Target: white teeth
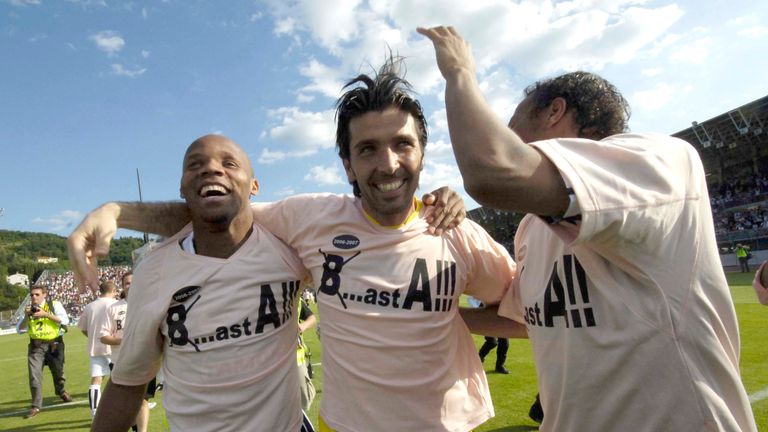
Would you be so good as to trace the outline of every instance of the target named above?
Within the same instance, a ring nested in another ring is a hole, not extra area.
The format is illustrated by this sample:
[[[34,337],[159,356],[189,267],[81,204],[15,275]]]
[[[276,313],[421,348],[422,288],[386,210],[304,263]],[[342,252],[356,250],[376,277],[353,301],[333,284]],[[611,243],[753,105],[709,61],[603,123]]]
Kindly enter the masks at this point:
[[[222,186],[218,185],[204,185],[200,190],[199,194],[202,196],[206,196],[208,193],[213,192],[218,192],[222,194],[226,194],[227,192],[226,188]]]
[[[385,192],[389,192],[395,190],[400,187],[403,183],[403,181],[396,181],[398,182],[388,183],[379,183],[377,186],[380,191]]]

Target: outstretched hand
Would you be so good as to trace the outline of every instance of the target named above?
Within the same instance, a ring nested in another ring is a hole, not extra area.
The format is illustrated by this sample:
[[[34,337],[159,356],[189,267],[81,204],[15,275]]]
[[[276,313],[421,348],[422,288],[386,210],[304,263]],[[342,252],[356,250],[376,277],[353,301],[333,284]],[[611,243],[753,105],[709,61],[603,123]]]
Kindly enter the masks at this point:
[[[447,79],[454,73],[463,70],[468,70],[473,78],[475,75],[475,63],[470,44],[461,37],[454,27],[448,26],[439,26],[428,29],[421,27],[417,28],[417,32],[429,38],[433,43],[435,50],[437,63],[443,77]]]
[[[90,212],[70,235],[67,240],[68,256],[78,288],[82,293],[89,288],[95,293],[99,287],[99,279],[96,267],[98,258],[107,256],[112,238],[116,235],[119,207],[113,204],[105,204]]]
[[[457,192],[447,187],[443,187],[424,195],[422,199],[425,205],[425,216],[426,220],[429,225],[428,232],[433,235],[438,236],[442,234],[445,230],[449,230],[458,226],[466,218],[466,208],[463,200]]]

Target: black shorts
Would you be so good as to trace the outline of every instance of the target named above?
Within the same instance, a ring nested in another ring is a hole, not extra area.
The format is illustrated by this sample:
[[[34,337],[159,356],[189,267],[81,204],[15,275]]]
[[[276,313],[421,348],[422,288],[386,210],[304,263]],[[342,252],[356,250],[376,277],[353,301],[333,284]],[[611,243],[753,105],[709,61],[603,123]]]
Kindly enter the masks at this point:
[[[156,390],[156,378],[153,378],[147,385],[147,387],[145,391],[144,399],[147,400],[154,398]]]

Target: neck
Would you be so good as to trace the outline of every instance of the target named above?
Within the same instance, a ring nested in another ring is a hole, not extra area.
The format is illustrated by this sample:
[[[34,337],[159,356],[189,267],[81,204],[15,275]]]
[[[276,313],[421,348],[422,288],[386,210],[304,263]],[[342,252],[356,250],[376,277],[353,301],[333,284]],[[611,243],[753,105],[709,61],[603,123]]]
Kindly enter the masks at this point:
[[[194,241],[196,253],[199,255],[221,258],[227,258],[236,252],[249,236],[253,225],[253,220],[252,213],[248,210],[239,214],[232,220],[227,223],[221,224],[208,223],[203,221],[193,220]]]
[[[374,221],[384,227],[398,227],[406,223],[408,219],[415,209],[415,201],[413,198],[410,206],[400,212],[394,213],[384,214],[377,212],[370,208],[364,200],[362,202],[362,206],[367,216]]]

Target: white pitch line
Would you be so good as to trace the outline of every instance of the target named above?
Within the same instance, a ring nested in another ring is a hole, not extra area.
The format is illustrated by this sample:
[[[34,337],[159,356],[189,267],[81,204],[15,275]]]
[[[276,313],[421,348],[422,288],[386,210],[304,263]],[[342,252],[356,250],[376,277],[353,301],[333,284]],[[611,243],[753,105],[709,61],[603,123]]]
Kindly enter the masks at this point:
[[[88,403],[88,400],[78,400],[66,403],[62,403],[48,406],[44,406],[41,410],[41,415],[45,412],[73,405],[86,404]],[[26,414],[30,410],[28,408],[21,411],[11,412],[0,414],[0,418],[4,417],[8,417]]]
[[[751,404],[753,404],[762,400],[768,398],[768,387],[749,395],[749,400]]]

